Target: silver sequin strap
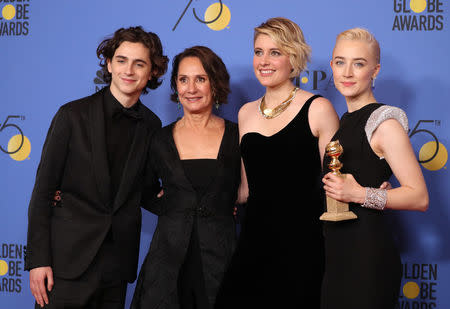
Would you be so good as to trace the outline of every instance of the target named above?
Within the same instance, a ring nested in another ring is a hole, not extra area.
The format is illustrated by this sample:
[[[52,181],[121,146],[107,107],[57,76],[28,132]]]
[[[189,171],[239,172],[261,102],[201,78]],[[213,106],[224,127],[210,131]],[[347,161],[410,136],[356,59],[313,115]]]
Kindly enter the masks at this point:
[[[360,206],[367,208],[379,210],[384,210],[387,200],[387,190],[383,189],[379,189],[367,187],[365,187],[366,191],[366,193],[365,202]]]
[[[405,113],[402,109],[393,106],[383,105],[374,111],[369,118],[366,124],[365,129],[366,134],[369,144],[373,133],[378,126],[383,122],[388,119],[395,119],[402,125],[406,132],[408,132],[408,121],[407,117]]]

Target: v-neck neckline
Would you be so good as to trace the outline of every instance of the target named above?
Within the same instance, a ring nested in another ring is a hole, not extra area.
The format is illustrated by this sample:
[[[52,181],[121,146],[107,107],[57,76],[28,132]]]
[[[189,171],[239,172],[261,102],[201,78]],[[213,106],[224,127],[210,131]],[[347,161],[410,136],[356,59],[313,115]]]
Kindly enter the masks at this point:
[[[220,160],[223,150],[223,147],[226,135],[228,128],[228,123],[226,119],[222,119],[224,120],[224,129],[223,133],[219,147],[216,158],[195,158],[198,159],[208,159],[221,161]],[[175,125],[178,121],[171,123],[169,130],[170,139],[170,143],[175,153],[178,160],[178,161],[182,161],[180,154],[176,145],[173,133],[173,128],[174,130]],[[189,160],[193,158],[188,159]]]
[[[177,148],[175,142],[173,135],[173,129],[176,122],[174,122],[168,127],[169,142],[173,152],[177,160],[177,164],[178,168],[184,179],[184,181],[189,187],[192,191],[196,191],[195,190],[192,184],[189,180],[183,167],[182,161]],[[221,142],[219,148],[216,160],[217,160],[217,169],[216,173],[219,174],[222,165],[222,161],[225,142],[229,128],[229,122],[224,119],[224,124],[225,126]],[[205,192],[204,198],[206,196],[209,189],[216,181],[216,177],[214,177],[212,182],[209,184],[208,188]],[[213,160],[215,159],[210,159]]]

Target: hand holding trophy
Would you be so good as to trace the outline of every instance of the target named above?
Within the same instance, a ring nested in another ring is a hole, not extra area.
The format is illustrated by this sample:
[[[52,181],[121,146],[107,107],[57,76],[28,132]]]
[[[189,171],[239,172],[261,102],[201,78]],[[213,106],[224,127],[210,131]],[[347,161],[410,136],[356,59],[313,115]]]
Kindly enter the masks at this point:
[[[338,201],[334,199],[327,196],[326,198],[327,202],[327,211],[320,216],[320,220],[327,221],[342,221],[347,220],[356,219],[357,217],[353,212],[349,211],[348,203]],[[340,144],[338,140],[329,143],[326,148],[326,155],[331,157],[331,162],[327,165],[332,171],[332,173],[340,177],[346,177],[340,173],[340,169],[342,168],[343,164],[339,161],[339,157],[343,152],[343,148]]]

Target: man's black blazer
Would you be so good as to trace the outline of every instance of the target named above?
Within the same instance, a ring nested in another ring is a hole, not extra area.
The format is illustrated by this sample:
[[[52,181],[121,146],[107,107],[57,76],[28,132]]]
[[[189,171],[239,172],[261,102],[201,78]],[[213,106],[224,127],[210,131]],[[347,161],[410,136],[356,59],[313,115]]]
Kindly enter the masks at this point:
[[[111,200],[110,178],[107,158],[103,104],[103,90],[91,96],[65,104],[59,109],[51,123],[44,145],[29,208],[28,219],[27,253],[25,259],[25,270],[43,266],[51,266],[55,276],[71,280],[81,275],[91,263],[110,229],[114,240],[115,250],[120,262],[122,279],[130,282],[135,281],[138,259],[141,223],[141,211],[140,207],[143,191],[147,194],[156,190],[159,185],[152,175],[144,175],[151,136],[155,130],[162,126],[158,116],[141,104],[141,113],[144,118],[137,123],[134,137],[125,166],[118,192],[115,195],[115,199]],[[53,198],[56,190],[61,190],[62,201],[53,206]]]

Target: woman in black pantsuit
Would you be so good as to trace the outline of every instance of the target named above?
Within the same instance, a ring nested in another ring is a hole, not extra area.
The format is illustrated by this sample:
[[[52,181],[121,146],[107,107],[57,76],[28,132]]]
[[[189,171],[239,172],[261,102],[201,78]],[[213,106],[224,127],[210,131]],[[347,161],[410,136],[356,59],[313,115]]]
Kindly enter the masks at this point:
[[[148,254],[141,268],[132,303],[131,308],[173,308],[206,309],[211,307],[215,300],[216,294],[226,266],[230,260],[236,241],[233,213],[240,177],[240,164],[239,139],[237,125],[212,114],[213,107],[227,102],[227,96],[229,92],[229,76],[225,66],[220,58],[208,48],[199,46],[186,49],[174,58],[171,85],[173,92],[172,99],[182,105],[184,114],[181,119],[165,127],[153,136],[151,149],[152,155],[148,166],[161,178],[164,194],[151,206],[159,216],[158,222]]]

